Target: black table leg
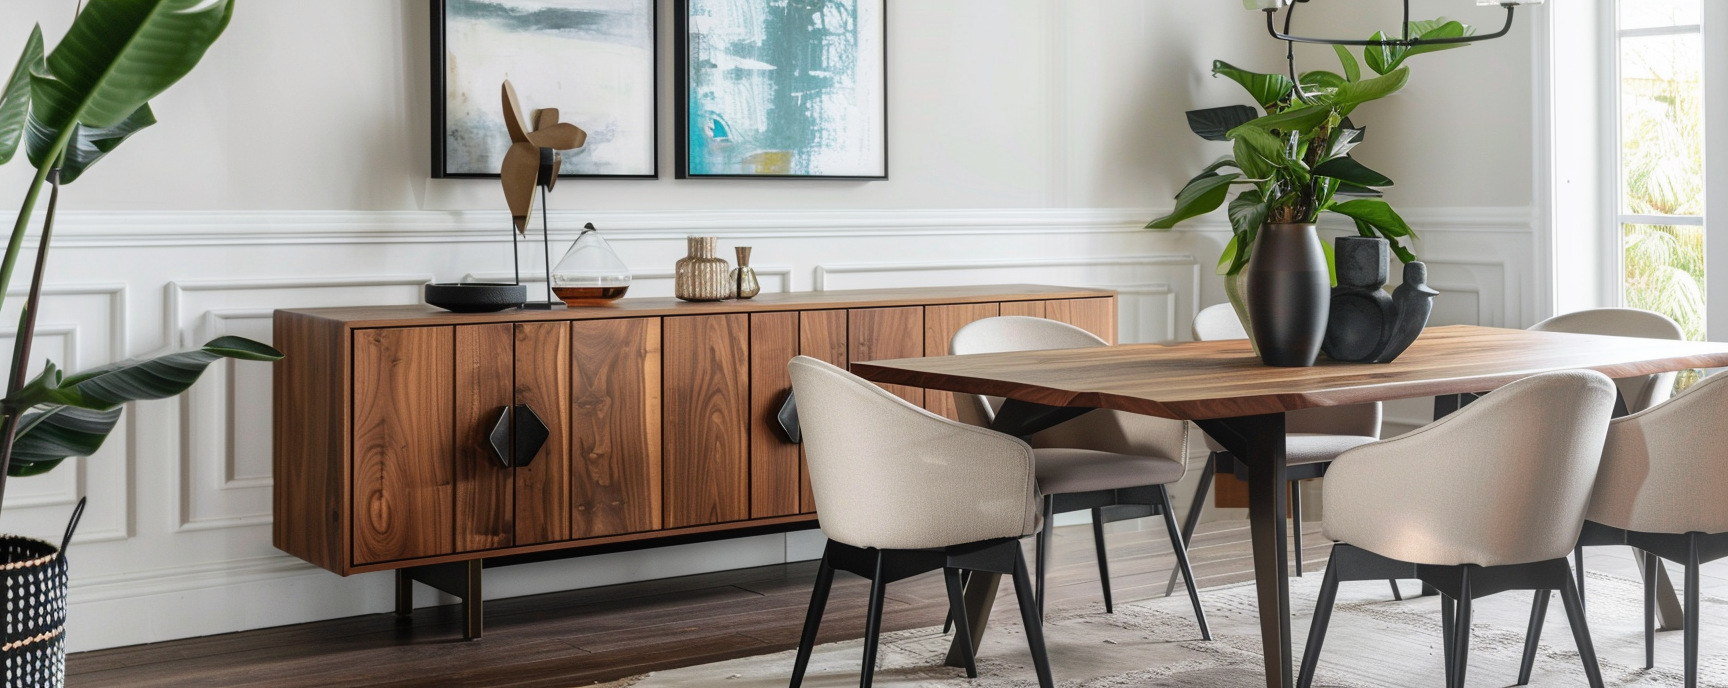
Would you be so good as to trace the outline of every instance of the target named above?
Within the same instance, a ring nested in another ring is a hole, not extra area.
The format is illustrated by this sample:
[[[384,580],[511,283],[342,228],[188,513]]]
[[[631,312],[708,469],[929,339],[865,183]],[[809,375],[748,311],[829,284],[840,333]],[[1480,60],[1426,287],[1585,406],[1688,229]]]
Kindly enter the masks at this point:
[[[1199,426],[1247,466],[1249,475],[1250,523],[1267,684],[1268,688],[1285,688],[1294,685],[1291,642],[1286,519],[1288,509],[1287,472],[1285,450],[1285,414],[1276,414],[1198,421]]]

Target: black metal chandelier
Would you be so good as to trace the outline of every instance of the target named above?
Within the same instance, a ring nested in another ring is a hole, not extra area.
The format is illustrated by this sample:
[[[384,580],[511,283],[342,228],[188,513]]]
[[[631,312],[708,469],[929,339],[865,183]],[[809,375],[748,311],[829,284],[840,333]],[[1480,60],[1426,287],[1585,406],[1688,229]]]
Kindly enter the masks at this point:
[[[1460,44],[1493,39],[1505,36],[1512,28],[1516,7],[1523,5],[1541,5],[1546,0],[1477,0],[1476,4],[1480,6],[1499,5],[1506,10],[1505,24],[1499,31],[1489,34],[1424,39],[1418,36],[1411,36],[1410,0],[1403,0],[1402,34],[1397,39],[1367,40],[1352,40],[1308,37],[1290,35],[1293,13],[1297,5],[1307,3],[1311,0],[1244,0],[1249,8],[1263,10],[1266,16],[1267,28],[1272,37],[1285,42],[1351,46],[1378,46],[1411,47],[1419,45]],[[1282,32],[1277,28],[1276,15],[1280,7],[1285,8],[1284,24]]]

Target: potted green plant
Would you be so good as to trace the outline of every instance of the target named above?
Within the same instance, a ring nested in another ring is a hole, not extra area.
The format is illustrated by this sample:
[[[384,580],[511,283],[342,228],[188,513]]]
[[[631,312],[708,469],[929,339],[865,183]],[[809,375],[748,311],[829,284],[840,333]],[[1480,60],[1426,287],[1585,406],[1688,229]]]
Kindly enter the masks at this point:
[[[90,0],[53,51],[45,51],[40,25],[34,28],[0,95],[0,165],[10,161],[22,147],[36,170],[0,263],[0,301],[13,278],[40,194],[46,186],[49,198],[37,244],[30,288],[20,318],[5,396],[0,401],[0,505],[4,499],[6,477],[36,475],[53,469],[67,458],[94,454],[116,425],[127,402],[172,397],[190,388],[210,363],[222,358],[262,361],[278,360],[283,354],[264,344],[240,337],[221,337],[198,349],[118,362],[68,376],[51,362],[32,378],[28,366],[61,187],[72,183],[129,137],[156,122],[148,102],[190,72],[228,25],[235,0]],[[63,685],[66,566],[63,546],[21,537],[3,537],[8,603],[6,611],[6,666],[27,667],[25,676],[8,675],[8,685]]]
[[[1265,364],[1291,366],[1313,365],[1326,328],[1332,254],[1315,233],[1320,213],[1328,212],[1351,217],[1361,236],[1383,238],[1404,263],[1416,258],[1400,240],[1416,237],[1413,230],[1381,196],[1394,181],[1357,161],[1349,154],[1364,141],[1365,130],[1350,119],[1358,106],[1395,94],[1407,84],[1410,70],[1402,64],[1413,55],[1458,47],[1462,44],[1378,45],[1367,46],[1360,61],[1346,46],[1334,46],[1343,73],[1319,70],[1297,74],[1292,60],[1291,76],[1246,71],[1223,61],[1214,61],[1212,73],[1240,83],[1258,107],[1236,105],[1187,112],[1190,129],[1205,140],[1231,142],[1233,149],[1190,180],[1178,194],[1173,212],[1148,224],[1147,229],[1169,229],[1188,219],[1213,212],[1227,203],[1232,236],[1222,252],[1216,271],[1225,277],[1226,293]],[[1444,18],[1410,23],[1409,37],[1432,39],[1473,35],[1473,27]],[[1368,41],[1390,41],[1382,31]],[[1245,187],[1231,199],[1233,187]],[[1364,63],[1373,76],[1363,74]]]

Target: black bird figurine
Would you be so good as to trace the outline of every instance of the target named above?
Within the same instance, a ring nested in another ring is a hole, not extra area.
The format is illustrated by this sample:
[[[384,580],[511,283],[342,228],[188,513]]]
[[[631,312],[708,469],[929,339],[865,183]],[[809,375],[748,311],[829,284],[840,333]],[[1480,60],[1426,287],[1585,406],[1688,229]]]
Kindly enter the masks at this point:
[[[1338,361],[1384,363],[1391,362],[1413,343],[1420,334],[1430,316],[1437,291],[1427,286],[1426,264],[1414,261],[1404,265],[1404,281],[1390,296],[1382,289],[1388,280],[1389,249],[1385,239],[1365,237],[1342,237],[1337,240],[1335,257],[1338,285],[1332,289],[1330,312],[1323,349],[1327,356]]]

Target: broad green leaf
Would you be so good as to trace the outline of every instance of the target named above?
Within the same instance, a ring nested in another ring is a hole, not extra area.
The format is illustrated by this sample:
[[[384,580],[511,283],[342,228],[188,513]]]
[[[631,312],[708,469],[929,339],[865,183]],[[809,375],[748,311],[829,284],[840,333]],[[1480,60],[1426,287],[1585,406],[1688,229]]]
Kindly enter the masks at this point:
[[[1360,80],[1361,76],[1360,71],[1360,67],[1356,59],[1347,47],[1340,45],[1334,45],[1335,52],[1337,53],[1347,81],[1354,82]]]
[[[1222,276],[1230,273],[1231,268],[1234,264],[1239,248],[1239,239],[1240,235],[1233,234],[1231,238],[1223,250],[1215,269],[1215,274]]]
[[[1355,185],[1369,187],[1382,187],[1395,185],[1393,181],[1380,173],[1374,171],[1352,158],[1346,156],[1332,158],[1321,163],[1314,168],[1313,174],[1338,179]]]
[[[1269,74],[1250,72],[1236,67],[1224,61],[1214,61],[1213,74],[1225,76],[1242,85],[1262,108],[1269,112],[1273,111],[1289,98],[1294,85],[1290,78],[1281,74]]]
[[[1336,270],[1336,263],[1335,248],[1333,244],[1322,239],[1321,244],[1328,268],[1329,279],[1331,287],[1337,287],[1338,285]]]
[[[1347,84],[1336,91],[1331,104],[1342,115],[1347,115],[1358,105],[1389,96],[1403,88],[1408,83],[1409,73],[1408,68],[1400,68],[1388,74]]]
[[[1227,140],[1226,133],[1230,130],[1255,119],[1259,116],[1259,112],[1250,106],[1237,105],[1190,111],[1186,113],[1190,129],[1197,135],[1206,140],[1217,141]]]
[[[1235,129],[1232,137],[1234,141],[1234,157],[1239,167],[1249,178],[1258,180],[1270,178],[1277,167],[1281,166],[1286,156],[1283,142],[1278,138],[1263,130],[1249,127]]]
[[[151,107],[146,103],[119,125],[101,129],[75,125],[74,133],[67,146],[62,171],[62,184],[69,184],[77,180],[83,172],[134,133],[156,123]]]
[[[55,50],[47,55],[43,68],[31,72],[33,127],[28,141],[30,160],[40,168],[60,153],[53,149],[56,141],[75,123],[98,130],[119,126],[150,100],[189,73],[228,25],[235,0],[89,0]]]
[[[1412,34],[1421,40],[1445,39],[1465,37],[1476,34],[1474,27],[1459,22],[1440,19],[1412,22]],[[1404,60],[1416,55],[1457,48],[1466,47],[1469,43],[1426,44],[1419,42],[1405,50],[1400,59],[1391,66],[1395,67],[1400,66]]]
[[[1306,87],[1326,89],[1336,89],[1349,82],[1345,77],[1331,72],[1318,70],[1304,73],[1300,75],[1300,83]]]
[[[0,93],[0,164],[5,164],[15,155],[27,118],[30,106],[30,74],[33,69],[38,69],[44,59],[44,48],[40,25],[36,25],[27,40],[25,48],[7,82],[4,91]]]
[[[1324,105],[1309,105],[1258,118],[1233,129],[1226,135],[1234,140],[1240,132],[1251,129],[1263,131],[1295,132],[1308,133],[1325,121],[1331,114],[1331,108]]]
[[[1201,180],[1203,178],[1216,175],[1222,169],[1226,167],[1237,167],[1234,159],[1230,156],[1223,156],[1208,166],[1200,173],[1186,183],[1190,185]]]
[[[1334,158],[1346,155],[1355,147],[1361,143],[1362,130],[1341,127],[1334,130],[1325,158]]]
[[[122,406],[102,411],[62,406],[54,406],[43,410],[30,412],[23,417],[13,447],[8,476],[19,477],[44,473],[59,465],[66,458],[92,455],[99,449],[118,422],[123,412]]]
[[[1176,197],[1176,205],[1171,214],[1153,221],[1146,226],[1147,229],[1170,229],[1182,221],[1211,212],[1222,205],[1228,193],[1230,183],[1240,178],[1240,174],[1231,173],[1201,178],[1185,187]]]
[[[1256,189],[1250,189],[1237,196],[1228,206],[1228,211],[1234,232],[1239,235],[1246,234],[1264,224],[1271,208],[1265,203],[1263,191]]]
[[[1329,211],[1347,216],[1366,223],[1388,238],[1407,236],[1413,236],[1414,232],[1402,218],[1385,201],[1378,199],[1358,199],[1330,206]]]
[[[240,337],[227,336],[213,340],[201,348],[145,359],[132,359],[103,366],[61,379],[58,371],[51,362],[44,372],[24,387],[13,401],[16,407],[26,409],[43,404],[57,404],[97,410],[108,410],[130,401],[160,399],[177,395],[189,388],[201,375],[209,364],[222,358],[259,361],[279,360],[283,355],[273,348],[258,342]]]
[[[1397,255],[1402,263],[1407,263],[1416,261],[1417,257],[1410,251],[1401,245],[1397,237],[1389,236],[1384,236],[1388,241],[1390,249]]]
[[[1372,188],[1341,181],[1333,192],[1335,195],[1361,197],[1372,197],[1377,198],[1383,196],[1383,192]]]
[[[1377,74],[1385,75],[1397,67],[1396,63],[1401,60],[1402,48],[1390,45],[1377,44],[1363,47],[1364,61],[1369,68]],[[1378,31],[1369,38],[1370,41],[1382,41],[1393,40],[1382,31]]]

